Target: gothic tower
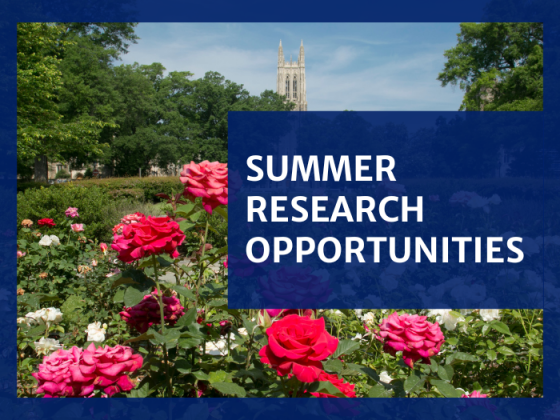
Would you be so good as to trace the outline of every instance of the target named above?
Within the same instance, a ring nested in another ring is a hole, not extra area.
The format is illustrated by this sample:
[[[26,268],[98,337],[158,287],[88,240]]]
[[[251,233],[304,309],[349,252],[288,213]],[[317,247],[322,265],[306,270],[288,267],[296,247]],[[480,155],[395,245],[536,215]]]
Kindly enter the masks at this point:
[[[301,44],[297,62],[293,62],[291,56],[289,62],[285,60],[281,40],[280,42],[278,53],[277,89],[277,94],[286,96],[286,100],[296,103],[295,111],[307,111],[306,92],[305,67],[305,62],[303,40]]]

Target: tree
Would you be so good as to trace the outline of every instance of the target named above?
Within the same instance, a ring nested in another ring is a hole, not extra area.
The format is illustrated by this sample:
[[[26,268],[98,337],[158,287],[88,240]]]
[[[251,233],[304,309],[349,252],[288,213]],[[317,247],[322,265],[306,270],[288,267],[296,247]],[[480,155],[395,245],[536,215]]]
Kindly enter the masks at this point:
[[[63,25],[44,23],[19,23],[17,29],[17,65],[18,87],[17,98],[18,102],[17,113],[18,118],[17,137],[18,168],[28,166],[33,162],[35,167],[35,180],[40,181],[47,181],[47,160],[55,160],[64,161],[63,154],[77,150],[99,156],[104,151],[97,141],[100,130],[107,125],[89,116],[82,116],[70,122],[65,122],[58,106],[58,96],[62,83],[62,75],[59,67],[61,54],[72,41],[62,41],[61,36],[65,29]]]
[[[461,23],[457,46],[444,52],[444,56],[448,59],[438,77],[443,86],[457,85],[466,92],[459,110],[504,110],[511,111],[542,110],[543,96],[543,23]]]

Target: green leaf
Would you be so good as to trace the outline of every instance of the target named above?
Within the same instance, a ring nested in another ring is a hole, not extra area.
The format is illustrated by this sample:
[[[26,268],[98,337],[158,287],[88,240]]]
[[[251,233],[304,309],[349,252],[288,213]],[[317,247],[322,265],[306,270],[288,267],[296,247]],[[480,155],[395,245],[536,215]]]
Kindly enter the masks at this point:
[[[194,323],[196,319],[197,315],[197,311],[196,308],[191,308],[180,318],[179,319],[176,324],[178,326],[188,326]]]
[[[494,320],[490,323],[490,327],[501,333],[509,335],[511,335],[511,333],[508,326],[502,322]]]
[[[44,332],[46,328],[46,326],[47,325],[43,324],[30,329],[27,333],[27,337],[36,337],[42,335],[43,335]]]
[[[456,337],[451,337],[446,340],[446,342],[447,344],[455,346],[456,344],[457,346],[458,340]]]
[[[130,307],[135,306],[143,300],[144,296],[149,293],[149,288],[147,289],[139,285],[134,285],[127,288],[124,294],[124,302],[125,306]]]
[[[496,360],[497,356],[497,355],[496,351],[495,351],[491,349],[487,350],[487,356],[489,360]]]
[[[326,381],[320,381],[318,382],[313,382],[308,388],[308,392],[318,392],[328,394],[336,397],[343,398],[347,397],[337,388],[330,382]]]
[[[368,397],[373,398],[388,398],[392,396],[392,390],[388,388],[387,388],[381,384],[378,384],[371,388],[369,392]]]
[[[181,331],[178,329],[166,329],[164,334],[161,334],[155,331],[153,333],[154,338],[150,341],[154,341],[159,344],[163,345],[164,343],[167,347],[171,347],[175,346],[177,341],[181,335]]]
[[[457,361],[475,362],[479,360],[476,356],[461,352],[455,352],[448,356],[446,360],[446,364],[451,364]]]
[[[348,368],[354,371],[368,376],[377,382],[379,382],[380,381],[379,376],[372,368],[351,363],[347,363]]]
[[[246,393],[245,389],[234,383],[218,382],[212,384],[212,387],[218,391],[223,394],[236,396],[239,397],[245,397]]]
[[[174,367],[178,372],[183,374],[187,374],[191,373],[192,366],[191,363],[184,359],[179,359],[181,360],[176,361],[174,365]]]
[[[454,373],[453,367],[451,365],[447,365],[445,366],[439,365],[437,370],[439,378],[443,380],[448,382],[451,381],[452,377]]]
[[[120,303],[124,302],[124,296],[125,290],[123,289],[119,289],[115,294],[113,300],[114,303]]]
[[[222,206],[217,206],[213,211],[217,213],[224,218],[227,223],[228,220],[228,216],[227,209]]]
[[[185,232],[191,229],[195,226],[195,223],[192,223],[186,220],[182,220],[184,221],[179,222],[179,226],[181,231]]]
[[[498,352],[507,356],[514,356],[515,354],[510,348],[503,346],[502,346],[497,349]]]
[[[188,338],[183,338],[178,340],[178,344],[180,348],[184,349],[188,349],[199,346],[203,341],[203,339],[192,337]]]
[[[130,343],[131,342],[144,341],[149,340],[154,338],[153,331],[151,329],[137,337],[132,338],[125,341],[124,344]]]
[[[348,355],[357,350],[361,347],[360,346],[359,342],[354,341],[350,340],[343,340],[339,341],[338,346],[334,354],[333,353],[333,358],[337,358],[342,355],[344,354]]]
[[[189,203],[177,206],[177,212],[183,212],[185,213],[185,217],[194,209],[195,205],[195,203],[189,202]]]
[[[196,300],[195,296],[194,295],[190,290],[183,286],[179,285],[174,285],[170,287],[181,295],[192,301]]]
[[[459,390],[455,389],[452,385],[444,381],[432,379],[430,382],[432,385],[436,386],[438,390],[444,397],[449,398],[460,398],[462,394],[463,393]]]
[[[157,260],[159,263],[161,267],[168,267],[172,265],[173,265],[173,261],[168,257],[166,257],[162,255],[158,256],[157,255]]]
[[[224,305],[227,309],[228,301],[227,299],[214,299],[207,303],[208,308],[215,307],[224,307]]]
[[[342,363],[340,360],[336,359],[330,359],[324,362],[323,363],[323,369],[328,372],[340,373],[342,371],[343,367]]]
[[[145,398],[149,396],[154,390],[150,390],[150,386],[149,382],[146,382],[139,388],[131,390],[129,394],[127,394],[128,399],[129,398]]]
[[[226,380],[228,376],[228,375],[225,371],[221,370],[217,371],[214,371],[209,374],[209,379],[208,379],[210,383],[227,382]]]
[[[404,389],[407,394],[408,394],[417,389],[421,387],[424,383],[426,379],[426,375],[423,375],[421,372],[417,371],[413,371],[411,375],[405,380],[404,385]]]
[[[208,381],[209,378],[207,374],[201,371],[200,371],[191,372],[191,374],[195,376],[195,378],[199,380],[203,380]]]

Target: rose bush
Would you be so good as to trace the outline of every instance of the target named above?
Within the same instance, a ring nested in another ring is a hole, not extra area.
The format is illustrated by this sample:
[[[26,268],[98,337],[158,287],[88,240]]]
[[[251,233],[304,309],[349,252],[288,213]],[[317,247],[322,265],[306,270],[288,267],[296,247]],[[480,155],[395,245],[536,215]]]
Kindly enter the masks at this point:
[[[23,221],[18,228],[18,395],[28,397],[148,397],[275,397],[324,398],[322,406],[326,412],[337,414],[341,406],[330,404],[329,398],[382,397],[542,397],[542,311],[481,309],[385,310],[373,309],[341,310],[289,309],[295,306],[306,307],[310,295],[327,299],[331,294],[328,276],[323,270],[291,268],[279,270],[269,261],[255,267],[243,255],[235,261],[245,269],[269,277],[262,296],[273,309],[234,310],[227,307],[228,248],[226,239],[227,213],[222,206],[227,190],[226,166],[202,165],[195,170],[185,170],[185,192],[164,194],[166,217],[154,217],[146,213],[119,214],[110,248],[75,213],[87,214],[82,205],[69,203],[55,213],[44,214],[57,220],[53,227],[38,223],[39,217]],[[435,308],[443,295],[465,300],[465,307],[475,308],[478,301],[492,308],[475,276],[443,279],[441,288],[421,289],[421,276],[430,274],[408,263],[396,267],[381,263],[379,273],[360,266],[343,273],[349,280],[349,288],[335,290],[343,302],[346,293],[371,291],[362,279],[376,277],[382,290],[391,288],[397,293],[408,278],[418,276],[416,288],[423,302],[433,302]],[[558,242],[551,235],[534,239],[533,256],[557,256]],[[464,217],[492,217],[467,203],[454,208],[460,215],[449,223],[459,223]],[[402,188],[387,183],[380,194],[399,194]],[[381,297],[364,293],[365,301],[379,307]],[[441,200],[431,200],[432,205],[450,207],[446,196],[440,192]],[[506,272],[496,276],[517,275],[520,281],[533,273]],[[488,192],[488,204],[499,205],[499,200]],[[72,232],[72,225],[83,224],[83,232]],[[472,293],[476,301],[465,299],[465,289]],[[348,400],[347,412],[352,413],[353,402]],[[224,224],[216,230],[216,220]],[[182,199],[185,193],[193,202]]]

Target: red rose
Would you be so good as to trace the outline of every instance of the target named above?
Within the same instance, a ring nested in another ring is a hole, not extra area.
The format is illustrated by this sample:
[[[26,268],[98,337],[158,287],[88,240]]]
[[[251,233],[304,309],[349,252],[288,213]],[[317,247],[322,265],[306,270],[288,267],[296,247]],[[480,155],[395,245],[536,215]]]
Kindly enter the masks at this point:
[[[213,209],[219,206],[228,204],[228,173],[227,164],[216,162],[203,161],[199,165],[193,162],[185,165],[180,175],[180,180],[185,185],[184,196],[194,201],[194,197],[202,197],[202,204],[204,208],[208,213],[212,214]]]
[[[271,365],[281,377],[292,372],[300,382],[312,382],[317,381],[322,370],[322,361],[334,353],[338,345],[338,339],[330,335],[325,329],[324,318],[313,320],[308,317],[301,317],[297,315],[288,315],[272,324],[266,331],[268,338],[268,344],[261,349],[259,353],[262,362]]]
[[[329,382],[342,392],[346,397],[351,398],[356,398],[356,393],[354,392],[355,384],[345,383],[343,379],[339,378],[337,374],[329,374],[323,371],[319,375],[318,381],[324,382],[327,381]],[[339,398],[337,397],[326,393],[316,392],[311,392],[311,396],[312,395],[318,398]]]
[[[56,225],[53,220],[53,219],[48,218],[45,218],[38,220],[38,225],[41,226],[53,227],[56,226]]]
[[[376,332],[376,338],[380,341],[384,343],[383,350],[393,356],[399,351],[403,352],[403,361],[412,368],[414,363],[423,358],[423,363],[430,364],[430,357],[439,353],[441,346],[444,341],[444,336],[437,322],[434,325],[426,320],[426,316],[404,314],[399,316],[396,311],[386,319],[382,320],[380,327],[380,331]]]
[[[162,217],[155,217],[149,216],[135,223],[124,225],[121,235],[115,234],[111,248],[119,252],[118,258],[122,261],[128,263],[138,260],[144,257],[166,253],[173,258],[179,257],[176,247],[181,245],[185,238],[177,223],[166,216]]]

